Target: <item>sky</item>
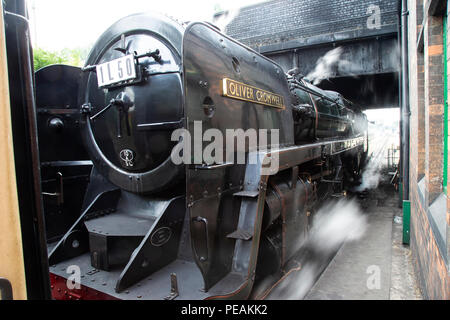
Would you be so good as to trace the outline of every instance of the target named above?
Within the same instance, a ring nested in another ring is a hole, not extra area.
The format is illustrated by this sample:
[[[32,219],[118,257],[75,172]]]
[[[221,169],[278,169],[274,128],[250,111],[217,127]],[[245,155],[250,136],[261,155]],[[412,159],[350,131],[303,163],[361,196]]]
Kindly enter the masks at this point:
[[[104,31],[117,20],[128,15],[139,12],[151,11],[165,14],[183,21],[211,21],[213,14],[218,10],[231,10],[265,1],[263,0],[214,0],[210,1],[204,0],[116,0],[27,0],[29,11],[33,46],[49,50],[57,51],[66,48],[90,48]]]
[[[387,163],[388,148],[398,148],[400,140],[399,133],[400,108],[389,108],[387,109],[373,109],[364,111],[369,121],[368,129],[369,137],[369,155],[374,154],[374,164],[378,165],[386,165]],[[397,151],[396,156],[399,156],[399,151]]]

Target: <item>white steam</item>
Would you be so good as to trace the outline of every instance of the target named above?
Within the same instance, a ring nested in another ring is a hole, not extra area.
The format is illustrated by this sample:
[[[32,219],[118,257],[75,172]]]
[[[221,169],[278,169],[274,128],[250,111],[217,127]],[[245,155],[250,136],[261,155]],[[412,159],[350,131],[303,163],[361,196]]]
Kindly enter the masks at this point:
[[[343,49],[342,47],[338,47],[329,51],[323,56],[319,58],[313,71],[310,72],[305,78],[307,79],[315,85],[317,85],[323,80],[328,79],[336,75],[337,73],[342,74],[347,74],[351,75],[351,69],[352,63],[342,58]]]
[[[383,166],[384,154],[387,137],[385,136],[381,137],[383,142],[378,144],[380,145],[376,148],[376,153],[372,153],[371,157],[364,170],[362,176],[361,184],[354,188],[352,191],[357,192],[363,192],[361,191],[376,189],[379,184],[381,176],[381,171]]]
[[[342,200],[336,202],[332,202],[325,205],[317,212],[314,218],[312,227],[310,231],[309,242],[314,248],[314,249],[325,253],[330,252],[340,247],[340,245],[346,241],[351,241],[359,239],[365,233],[367,222],[367,218],[361,212],[358,204],[354,201],[342,199]]]
[[[301,265],[301,269],[290,276],[288,280],[283,281],[268,297],[268,299],[277,299],[294,300],[303,299],[314,284],[320,274],[334,254],[341,246],[345,242],[358,240],[364,235],[368,224],[366,216],[364,216],[356,202],[344,199],[339,201],[329,203],[325,205],[315,214],[307,242],[308,254],[303,260],[305,260]]]
[[[399,142],[399,109],[378,109],[374,110],[369,110],[365,111],[369,120],[376,120],[369,123],[368,131],[369,133],[369,152],[370,158],[363,172],[361,184],[353,189],[354,192],[360,192],[377,188],[382,176],[382,171],[387,165],[388,148],[393,149],[398,148]]]
[[[226,28],[234,19],[239,13],[241,9],[235,8],[237,9],[230,9],[224,12],[217,16],[213,18],[213,24],[219,28],[222,32],[226,33]]]
[[[310,262],[304,265],[292,281],[288,281],[287,283],[282,282],[279,288],[276,293],[270,296],[269,299],[278,300],[300,300],[304,298],[307,294],[314,284],[318,275],[317,267],[315,263],[310,263]]]

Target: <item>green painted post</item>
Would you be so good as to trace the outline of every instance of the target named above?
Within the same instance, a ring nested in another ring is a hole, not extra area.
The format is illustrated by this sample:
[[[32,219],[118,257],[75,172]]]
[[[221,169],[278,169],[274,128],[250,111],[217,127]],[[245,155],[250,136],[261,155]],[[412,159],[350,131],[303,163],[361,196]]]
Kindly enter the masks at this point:
[[[408,200],[404,200],[403,203],[403,244],[408,244],[409,246],[410,240],[410,201]]]

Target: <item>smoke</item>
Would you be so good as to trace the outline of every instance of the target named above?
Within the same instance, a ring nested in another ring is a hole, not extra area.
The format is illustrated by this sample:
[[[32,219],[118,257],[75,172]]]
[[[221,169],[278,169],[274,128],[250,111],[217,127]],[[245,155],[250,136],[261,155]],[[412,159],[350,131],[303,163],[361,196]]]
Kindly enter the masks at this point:
[[[325,205],[318,211],[314,217],[313,224],[310,233],[309,242],[316,250],[324,253],[328,253],[338,249],[343,242],[357,240],[364,234],[367,222],[358,205],[354,200],[342,199],[336,202],[334,201]]]
[[[349,60],[345,59],[344,51],[343,47],[337,47],[325,53],[326,54],[318,59],[315,67],[305,78],[315,85],[318,85],[323,80],[334,77],[338,74],[341,76],[350,76],[357,77],[360,67],[356,64]],[[394,46],[394,49],[390,50],[386,59],[387,65],[398,71],[400,67],[400,52],[398,46]],[[372,87],[373,83],[368,84]]]
[[[307,254],[301,258],[301,269],[288,279],[280,283],[267,298],[279,300],[279,299],[294,300],[303,299],[307,294],[332,257],[344,242],[359,240],[364,234],[367,228],[367,218],[363,214],[355,201],[343,199],[344,200],[334,201],[325,205],[315,214],[308,238],[306,242]]]
[[[237,9],[230,9],[218,15],[213,18],[213,24],[219,28],[222,32],[226,33],[226,28],[240,12],[240,9],[236,8]]]
[[[357,192],[361,192],[367,190],[376,189],[378,186],[380,181],[382,165],[380,159],[380,152],[377,156],[371,157],[363,172],[361,184],[351,190]]]
[[[352,62],[342,59],[343,47],[338,47],[327,52],[324,56],[319,58],[313,71],[310,72],[305,78],[311,82],[315,85],[318,85],[321,81],[329,78],[335,76],[339,70],[339,74],[346,74],[351,75],[351,70]]]
[[[387,152],[388,148],[395,149],[399,144],[399,110],[395,108],[396,109],[385,109],[365,110],[369,120],[376,120],[370,122],[368,127],[369,139],[369,153],[370,157],[362,174],[361,184],[352,189],[353,192],[360,192],[377,188],[382,177],[382,171],[387,165]]]
[[[351,191],[356,192],[362,192],[362,191],[375,189],[378,187],[381,177],[381,172],[383,165],[383,157],[385,153],[386,147],[387,136],[383,135],[384,136],[379,136],[374,139],[370,139],[371,145],[371,149],[375,150],[370,156],[369,160],[364,169],[361,179],[361,184],[352,189]],[[376,146],[372,146],[373,143]]]

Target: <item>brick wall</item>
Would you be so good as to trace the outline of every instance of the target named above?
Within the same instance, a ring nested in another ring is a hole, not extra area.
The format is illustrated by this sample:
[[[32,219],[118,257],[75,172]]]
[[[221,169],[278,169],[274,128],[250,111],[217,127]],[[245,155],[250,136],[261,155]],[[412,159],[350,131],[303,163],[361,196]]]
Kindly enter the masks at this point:
[[[409,76],[410,108],[411,112],[410,127],[411,133],[415,133],[410,136],[410,180],[412,189],[418,181],[420,176],[424,174],[424,157],[425,153],[424,146],[424,96],[424,77],[423,54],[417,51],[415,44],[418,41],[416,36],[420,31],[422,18],[419,11],[414,10],[410,10],[410,17],[408,40],[409,46],[408,50],[409,54]],[[415,0],[408,3],[409,8]],[[416,28],[415,32],[411,29]],[[414,26],[417,22],[417,28]],[[411,21],[416,22],[411,24]]]
[[[226,28],[227,34],[245,44],[253,47],[298,39],[302,39],[317,35],[334,34],[344,31],[360,30],[367,31],[367,21],[369,16],[368,9],[369,5],[375,5],[380,8],[381,18],[381,29],[377,30],[382,35],[384,27],[397,25],[397,10],[398,0],[309,0],[274,0],[242,8]]]
[[[424,58],[425,79],[424,83],[425,91],[425,165],[426,201],[428,205],[432,203],[442,191],[442,185],[443,159],[442,155],[443,137],[443,123],[442,119],[443,113],[444,94],[443,87],[444,83],[443,78],[443,32],[442,34],[443,21],[443,17],[426,16],[426,21],[423,32],[424,46]]]
[[[449,110],[450,88],[450,84],[448,84],[448,79],[450,79],[450,24],[447,19],[447,29],[443,32],[446,32],[446,37],[447,43],[443,45],[445,45],[447,49],[447,61],[445,62],[447,65],[447,105],[443,107],[447,108],[447,114],[449,114]],[[449,192],[450,188],[450,170],[448,170],[449,162],[447,162],[447,212],[446,216],[447,226],[447,255],[450,259],[450,202]],[[449,115],[447,120],[448,124],[447,128],[449,129],[447,133],[447,142],[450,142],[450,117]],[[447,0],[447,17],[450,15],[450,2]],[[447,153],[447,159],[450,160],[450,148],[448,148]],[[450,281],[447,277],[447,285],[450,286]],[[450,289],[447,288],[448,292]],[[447,295],[450,296],[450,294]]]
[[[423,203],[419,200],[419,196],[417,192],[417,188],[411,191],[411,250],[413,254],[413,258],[415,270],[418,275],[422,292],[425,298],[430,299],[439,299],[450,300],[450,280],[446,265],[440,253],[433,235]]]
[[[450,299],[450,280],[447,262],[436,240],[436,231],[431,227],[430,206],[443,191],[442,185],[443,167],[443,113],[444,107],[443,94],[444,87],[443,60],[443,18],[438,16],[428,16],[428,9],[430,0],[408,0],[409,15],[408,36],[410,106],[411,110],[410,147],[410,188],[411,210],[411,248],[416,271],[419,276],[422,291],[425,297],[431,299]],[[450,203],[447,198],[446,216],[447,230],[450,221],[449,216]],[[418,47],[418,36],[422,30],[423,52]],[[422,190],[418,184],[419,180],[424,185]],[[449,41],[446,45],[450,50]],[[421,25],[425,22],[423,30]]]

